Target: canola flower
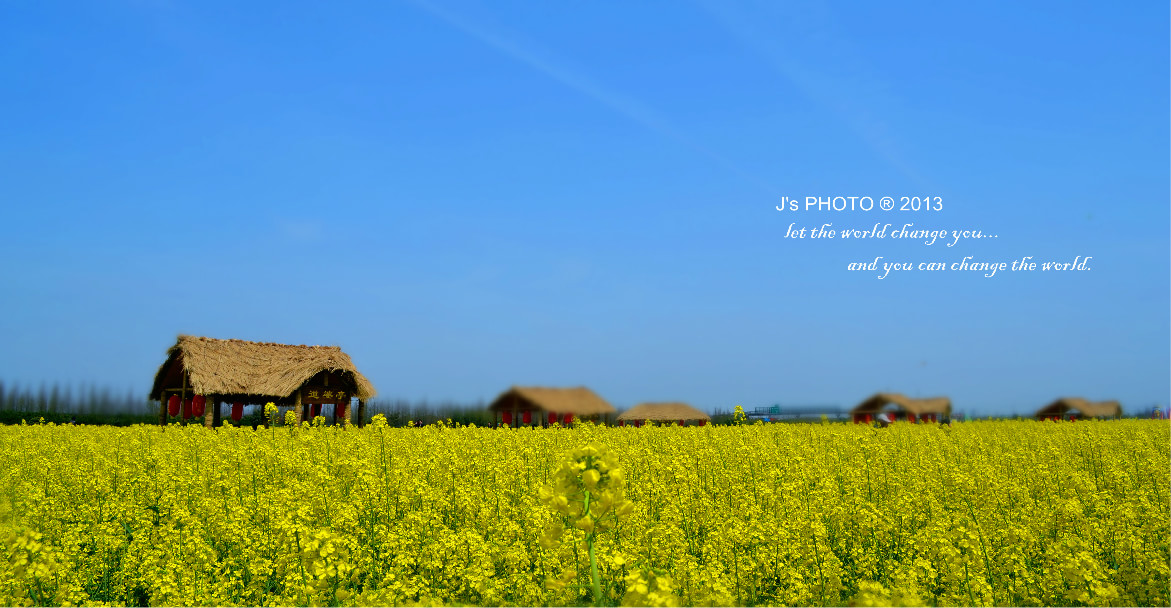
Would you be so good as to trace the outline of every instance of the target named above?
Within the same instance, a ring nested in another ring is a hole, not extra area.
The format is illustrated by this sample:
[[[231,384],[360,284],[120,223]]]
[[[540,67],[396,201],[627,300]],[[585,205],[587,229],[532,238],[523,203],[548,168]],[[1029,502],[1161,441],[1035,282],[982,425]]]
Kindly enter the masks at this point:
[[[546,430],[435,426],[398,430],[377,417],[366,429],[306,425],[265,429],[187,426],[117,428],[34,424],[0,427],[0,605],[541,605],[622,604],[645,605],[1165,605],[1169,604],[1168,472],[1171,443],[1167,422],[1131,420],[1066,423],[1023,421],[968,422],[946,427],[897,423],[884,430],[848,424],[609,428],[586,424]]]
[[[604,600],[595,547],[599,533],[613,529],[621,518],[633,512],[634,504],[625,497],[624,474],[619,465],[617,455],[602,444],[595,442],[573,451],[559,465],[553,476],[553,481],[539,490],[540,500],[561,516],[561,520],[550,525],[541,541],[543,547],[550,550],[561,540],[566,524],[570,524],[584,535],[585,548],[589,561],[591,598],[596,605],[602,605]],[[617,566],[624,565],[624,558],[616,554],[612,559]],[[566,586],[566,580],[555,581],[554,587]]]

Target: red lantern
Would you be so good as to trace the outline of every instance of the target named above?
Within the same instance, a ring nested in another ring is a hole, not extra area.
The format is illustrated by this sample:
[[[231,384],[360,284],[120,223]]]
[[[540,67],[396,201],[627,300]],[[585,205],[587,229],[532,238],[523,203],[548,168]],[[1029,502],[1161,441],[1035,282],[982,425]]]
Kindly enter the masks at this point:
[[[682,419],[678,421],[679,426],[685,426],[685,420],[682,420]]]
[[[864,422],[869,425],[872,421],[872,415],[870,414],[865,414],[864,417]]]
[[[195,417],[201,417],[204,415],[205,411],[206,400],[204,396],[200,395],[196,395],[193,399],[192,407],[193,413]]]
[[[564,425],[569,426],[567,425],[573,424],[572,423],[574,419],[574,415],[572,413],[568,413],[564,415],[563,419]]]
[[[243,409],[243,403],[239,402],[235,402],[232,406],[231,415],[231,420],[238,421],[242,419]]]
[[[702,421],[699,421],[698,425],[701,426],[701,427],[706,425],[708,421],[704,420],[700,420]]]
[[[321,415],[321,410],[322,406],[319,402],[311,405],[310,411],[311,415],[311,418],[315,418]]]
[[[502,419],[503,425],[511,426],[512,422],[512,411],[502,411]]]
[[[180,399],[178,395],[172,395],[168,400],[168,414],[173,417],[178,415],[180,411]]]
[[[522,417],[523,424],[527,425],[531,425],[532,421],[532,413],[529,409],[523,412]]]
[[[908,413],[908,418],[909,422],[914,423],[916,422],[916,417],[914,413]]]
[[[548,417],[548,424],[551,425],[555,424],[557,421],[557,414],[554,412],[549,412]]]
[[[624,427],[625,425],[625,420],[620,420],[618,425],[621,427]]]

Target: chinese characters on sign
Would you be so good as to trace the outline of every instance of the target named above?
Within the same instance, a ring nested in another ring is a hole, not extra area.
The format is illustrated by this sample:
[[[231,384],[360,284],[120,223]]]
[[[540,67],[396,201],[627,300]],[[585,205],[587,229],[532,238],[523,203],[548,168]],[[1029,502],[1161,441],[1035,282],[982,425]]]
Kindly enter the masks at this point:
[[[307,387],[303,389],[302,403],[307,404],[329,404],[349,401],[351,395],[348,391],[325,387]]]

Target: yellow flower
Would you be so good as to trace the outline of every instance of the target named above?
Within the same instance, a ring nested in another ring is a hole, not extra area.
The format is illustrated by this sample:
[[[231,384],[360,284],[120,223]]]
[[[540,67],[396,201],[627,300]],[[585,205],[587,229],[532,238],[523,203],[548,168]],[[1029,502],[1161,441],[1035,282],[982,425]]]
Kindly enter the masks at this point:
[[[1169,605],[1167,463],[1171,438],[1166,421],[1124,420],[1044,424],[1031,421],[966,422],[943,430],[934,425],[894,425],[884,433],[853,424],[716,426],[699,433],[669,425],[638,430],[594,426],[504,433],[468,426],[408,430],[379,425],[379,432],[343,432],[321,427],[285,434],[229,426],[209,434],[200,427],[0,425],[0,605],[581,605],[585,604],[684,605]]]

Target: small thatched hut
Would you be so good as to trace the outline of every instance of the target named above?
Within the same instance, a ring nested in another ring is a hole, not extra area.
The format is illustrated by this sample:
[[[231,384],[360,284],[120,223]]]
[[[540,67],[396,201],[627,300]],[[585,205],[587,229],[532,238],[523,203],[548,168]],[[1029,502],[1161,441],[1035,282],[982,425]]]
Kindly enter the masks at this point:
[[[1062,397],[1043,407],[1036,412],[1035,417],[1039,420],[1072,420],[1078,418],[1116,418],[1121,416],[1121,407],[1118,401],[1112,401],[1091,402],[1083,398],[1071,397]]]
[[[203,416],[205,425],[211,427],[220,424],[220,402],[232,403],[232,418],[239,420],[244,404],[264,404],[271,401],[279,407],[292,407],[299,421],[318,414],[324,404],[334,404],[334,421],[349,421],[351,398],[358,398],[359,422],[365,419],[365,402],[376,394],[374,387],[356,368],[348,355],[335,346],[307,346],[218,339],[181,335],[168,352],[168,357],[156,374],[149,398],[160,401],[160,424],[165,424],[169,416]]]
[[[569,424],[575,419],[608,421],[609,415],[616,412],[615,408],[589,389],[585,387],[566,388],[522,387],[513,386],[495,399],[488,409],[499,414],[498,422],[505,426],[552,425],[556,423]]]
[[[691,422],[703,426],[711,420],[709,415],[687,404],[679,402],[663,402],[661,403],[645,403],[639,404],[622,413],[616,418],[620,424],[633,424],[638,427],[646,421],[662,422],[667,421],[677,421],[681,426]]]
[[[913,399],[899,393],[876,393],[851,410],[852,418],[855,423],[864,422],[868,423],[885,410],[895,420],[904,420],[915,422],[920,419],[928,421],[937,421],[940,416],[950,416],[951,410],[951,400],[946,397],[938,397],[919,399]]]

